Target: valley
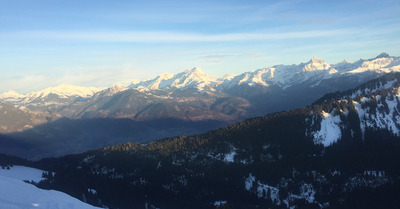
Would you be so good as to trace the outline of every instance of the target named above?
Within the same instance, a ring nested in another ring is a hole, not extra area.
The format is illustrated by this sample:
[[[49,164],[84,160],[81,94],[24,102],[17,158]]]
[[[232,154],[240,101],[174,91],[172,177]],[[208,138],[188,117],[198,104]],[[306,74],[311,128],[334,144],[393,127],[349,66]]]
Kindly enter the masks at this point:
[[[353,63],[345,61],[335,64],[329,64],[318,58],[313,58],[308,62],[295,65],[278,65],[233,76],[226,76],[222,78],[213,78],[207,75],[198,67],[176,74],[164,74],[146,81],[136,81],[101,89],[89,87],[82,87],[63,85],[24,95],[11,91],[0,95],[0,101],[4,110],[0,112],[1,116],[1,137],[7,142],[2,144],[14,144],[13,147],[2,146],[2,152],[32,159],[60,156],[127,142],[137,142],[142,143],[161,138],[202,133],[250,118],[281,111],[285,111],[309,105],[325,94],[349,89],[388,73],[400,71],[399,57],[392,57],[384,52],[377,57],[365,60],[361,59]],[[20,153],[19,147],[29,147],[31,151]]]
[[[38,183],[37,187],[62,191],[96,206],[114,208],[255,208],[262,207],[285,208],[372,208],[380,207],[395,208],[398,204],[400,167],[398,163],[400,144],[399,132],[400,128],[400,73],[389,73],[349,90],[327,94],[309,106],[249,119],[221,128],[201,134],[166,138],[144,144],[135,142],[126,143],[57,158],[47,158],[32,162],[3,155],[0,161],[6,164],[23,164],[54,173]],[[95,190],[96,194],[90,193]]]

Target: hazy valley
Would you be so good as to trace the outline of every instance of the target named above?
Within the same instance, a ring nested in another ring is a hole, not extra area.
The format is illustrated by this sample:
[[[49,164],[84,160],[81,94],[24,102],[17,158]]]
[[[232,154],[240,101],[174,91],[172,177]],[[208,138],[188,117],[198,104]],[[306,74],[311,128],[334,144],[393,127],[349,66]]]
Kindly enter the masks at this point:
[[[164,74],[148,81],[137,81],[101,89],[63,85],[24,95],[13,91],[0,94],[1,109],[0,126],[3,152],[33,159],[83,152],[89,150],[129,142],[146,142],[156,139],[174,136],[201,133],[228,125],[249,118],[305,106],[310,104],[325,94],[349,89],[388,73],[400,71],[400,58],[383,53],[374,58],[352,62],[345,61],[335,64],[329,64],[318,58],[314,58],[307,62],[295,65],[278,65],[233,76],[225,76],[221,78],[213,78],[207,75],[198,67],[176,74]]]

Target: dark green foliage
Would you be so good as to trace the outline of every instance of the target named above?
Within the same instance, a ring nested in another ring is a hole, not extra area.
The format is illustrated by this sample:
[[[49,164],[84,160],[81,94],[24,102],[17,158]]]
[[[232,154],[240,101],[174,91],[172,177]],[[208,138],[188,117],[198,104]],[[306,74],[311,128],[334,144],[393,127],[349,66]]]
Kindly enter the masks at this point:
[[[3,169],[5,168],[9,168],[10,166],[17,165],[25,165],[27,166],[32,165],[32,162],[29,161],[21,158],[4,154],[0,154],[0,165]]]

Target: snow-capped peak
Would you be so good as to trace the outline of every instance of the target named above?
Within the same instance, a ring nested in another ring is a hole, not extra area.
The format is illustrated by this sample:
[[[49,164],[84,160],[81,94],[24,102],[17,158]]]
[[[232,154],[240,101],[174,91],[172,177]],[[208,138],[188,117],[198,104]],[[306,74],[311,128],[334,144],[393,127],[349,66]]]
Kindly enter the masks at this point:
[[[24,95],[19,93],[13,90],[11,90],[2,94],[0,94],[0,99],[9,100],[20,99],[26,95]]]
[[[196,87],[201,90],[205,85],[209,85],[217,80],[209,76],[205,73],[199,68],[195,67],[196,68],[189,69],[177,74],[166,73],[157,77],[153,79],[137,83],[128,87],[133,88],[145,87],[152,90],[160,89],[173,88],[179,88]]]
[[[374,71],[379,73],[383,72],[387,73],[397,69],[390,69],[389,66],[393,63],[394,59],[390,57],[379,57],[381,58],[376,58],[368,60],[360,60],[352,64],[352,67],[350,64],[351,69],[346,72],[347,73],[360,73],[368,71]]]
[[[362,73],[366,71],[374,71],[378,73],[396,72],[400,70],[400,58],[390,57],[387,53],[383,53],[376,58],[365,60],[361,60],[354,62],[343,61],[339,63],[330,65],[320,58],[314,57],[309,62],[296,65],[276,65],[272,67],[258,70],[251,72],[246,72],[233,77],[228,77],[225,79],[220,79],[220,87],[229,89],[235,86],[246,84],[252,86],[256,84],[264,86],[267,86],[274,83],[284,89],[289,88],[289,87],[306,81],[310,81],[317,84],[322,80],[331,78],[337,76],[343,76],[358,73]]]
[[[43,98],[51,94],[54,94],[61,98],[66,98],[74,96],[81,97],[89,97],[96,93],[96,92],[101,91],[97,88],[93,87],[82,87],[63,84],[55,87],[50,87],[43,90],[37,92],[33,92],[27,95],[27,99],[31,101],[37,98]]]
[[[326,70],[330,68],[331,66],[324,61],[323,59],[315,57],[313,57],[308,63],[307,62],[303,68],[303,72],[306,72],[318,70]]]

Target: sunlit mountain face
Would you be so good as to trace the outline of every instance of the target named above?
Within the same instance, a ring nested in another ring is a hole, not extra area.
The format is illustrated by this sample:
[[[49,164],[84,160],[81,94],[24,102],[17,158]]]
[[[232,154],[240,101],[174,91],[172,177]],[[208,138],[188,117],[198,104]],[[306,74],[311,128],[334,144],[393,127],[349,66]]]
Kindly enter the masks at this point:
[[[345,61],[335,64],[329,64],[320,58],[313,58],[307,62],[296,65],[279,65],[231,76],[216,78],[209,76],[200,68],[193,68],[177,74],[164,74],[150,80],[130,82],[100,89],[96,88],[62,85],[27,94],[20,94],[14,91],[7,92],[0,95],[1,110],[0,130],[5,140],[3,150],[10,154],[15,154],[30,158],[38,158],[82,152],[92,149],[128,142],[146,142],[156,139],[180,135],[195,134],[218,128],[245,119],[279,111],[285,111],[311,104],[326,93],[346,90],[383,75],[400,71],[400,57],[392,57],[384,53],[374,58],[352,62]],[[19,146],[33,148],[26,152],[20,152]],[[13,144],[13,148],[9,149],[7,144]]]

